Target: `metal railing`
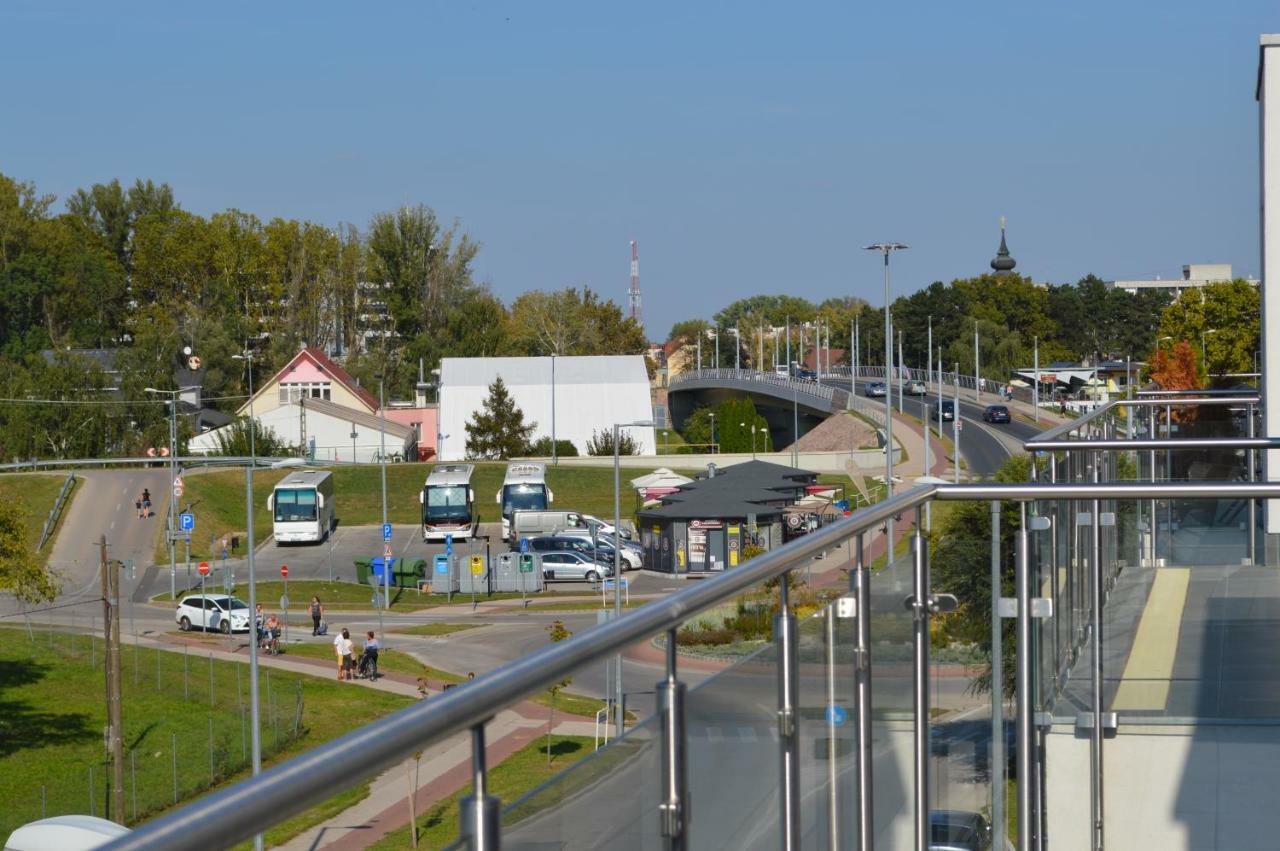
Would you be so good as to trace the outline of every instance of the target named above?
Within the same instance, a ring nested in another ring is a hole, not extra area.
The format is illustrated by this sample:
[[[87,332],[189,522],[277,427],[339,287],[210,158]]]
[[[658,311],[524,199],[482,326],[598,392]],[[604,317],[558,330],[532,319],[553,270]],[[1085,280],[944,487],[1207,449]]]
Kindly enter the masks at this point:
[[[929,847],[930,733],[929,620],[944,603],[930,588],[928,543],[921,530],[922,509],[930,500],[1022,503],[1023,520],[1017,536],[1017,591],[1011,613],[1017,617],[1017,730],[1019,847],[1030,848],[1036,776],[1033,745],[1031,619],[1033,615],[1026,502],[1039,500],[1252,499],[1280,497],[1280,482],[1110,483],[934,484],[918,486],[695,585],[565,641],[549,645],[444,694],[395,713],[221,791],[154,820],[107,846],[114,849],[227,847],[295,814],[449,736],[468,731],[472,739],[474,795],[462,803],[460,833],[472,849],[499,848],[499,801],[488,793],[484,740],[486,722],[521,698],[560,680],[587,663],[597,663],[655,635],[666,635],[666,673],[658,688],[660,791],[652,816],[668,848],[686,848],[693,804],[687,782],[689,741],[685,713],[685,684],[679,677],[676,630],[689,619],[772,579],[780,579],[780,614],[776,616],[773,642],[777,660],[778,747],[784,770],[778,781],[777,820],[783,847],[797,848],[802,794],[796,693],[798,672],[795,618],[787,607],[789,575],[847,540],[857,544],[847,604],[857,621],[853,671],[859,697],[854,707],[856,773],[865,781],[873,776],[869,666],[873,651],[869,598],[872,573],[864,556],[864,537],[901,513],[915,512],[910,592],[896,610],[911,619],[914,778],[911,785],[913,848],[924,851]],[[863,781],[857,791],[858,836],[871,837],[871,787]]]
[[[721,368],[686,371],[672,377],[667,387],[675,389],[684,384],[700,381],[730,381],[768,385],[832,402],[836,397],[837,389],[814,381],[804,381],[753,370]]]
[[[37,553],[43,549],[56,525],[67,496],[75,482],[75,474],[73,472],[68,474],[59,492],[54,505],[44,523],[36,549]]]
[[[214,456],[196,455],[194,456],[179,456],[173,459],[166,457],[136,457],[32,460],[0,464],[0,471],[16,471],[46,469],[65,467],[85,468],[115,466],[138,466],[167,467],[172,461],[185,466],[205,466],[226,465],[239,466],[254,463],[260,466],[267,466],[278,463],[304,460],[293,457],[274,457],[260,456],[253,458],[246,456]]]

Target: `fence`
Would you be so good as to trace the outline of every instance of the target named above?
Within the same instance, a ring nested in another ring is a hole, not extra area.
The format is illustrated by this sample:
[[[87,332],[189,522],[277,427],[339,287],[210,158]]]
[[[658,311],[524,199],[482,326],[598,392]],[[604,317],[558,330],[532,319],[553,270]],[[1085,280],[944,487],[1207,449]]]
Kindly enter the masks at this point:
[[[39,541],[36,548],[37,552],[42,550],[56,525],[67,496],[74,485],[75,475],[73,471],[67,477],[44,524]]]
[[[127,825],[135,825],[250,768],[249,671],[244,664],[216,660],[211,652],[186,645],[180,650],[126,644],[120,649],[124,754],[124,812]],[[96,617],[86,621],[91,632],[29,632],[24,642],[17,631],[9,631],[9,663],[20,667],[25,675],[7,687],[6,742],[0,749],[0,756],[22,767],[21,775],[0,782],[6,806],[0,812],[0,837],[29,821],[65,814],[88,814],[111,819],[111,765],[104,738],[105,711],[100,686],[87,694],[64,694],[59,713],[32,712],[22,699],[21,687],[61,673],[69,684],[104,677],[104,639],[92,633],[101,624]],[[264,758],[286,749],[304,733],[303,676],[262,669],[260,685],[262,705],[260,731]],[[27,746],[49,748],[42,762],[14,759]]]

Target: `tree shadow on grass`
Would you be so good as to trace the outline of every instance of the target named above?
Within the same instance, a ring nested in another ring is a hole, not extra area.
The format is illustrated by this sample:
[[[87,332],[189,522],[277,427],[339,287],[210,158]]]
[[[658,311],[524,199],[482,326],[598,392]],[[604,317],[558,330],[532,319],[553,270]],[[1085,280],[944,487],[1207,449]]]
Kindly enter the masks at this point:
[[[0,757],[5,757],[27,749],[96,740],[101,734],[90,726],[90,718],[86,713],[49,711],[43,706],[37,706],[32,701],[13,697],[10,692],[16,688],[32,685],[48,677],[52,667],[35,660],[0,665]]]

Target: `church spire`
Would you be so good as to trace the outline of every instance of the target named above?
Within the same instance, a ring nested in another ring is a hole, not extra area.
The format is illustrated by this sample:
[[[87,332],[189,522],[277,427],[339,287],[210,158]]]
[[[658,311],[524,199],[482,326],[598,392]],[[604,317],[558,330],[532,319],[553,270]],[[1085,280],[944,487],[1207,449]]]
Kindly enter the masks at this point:
[[[1010,272],[1016,267],[1016,261],[1012,257],[1007,247],[1005,234],[1006,226],[1006,220],[1004,216],[1001,216],[1001,236],[1000,245],[996,256],[990,263],[991,267],[997,274],[1001,274]]]

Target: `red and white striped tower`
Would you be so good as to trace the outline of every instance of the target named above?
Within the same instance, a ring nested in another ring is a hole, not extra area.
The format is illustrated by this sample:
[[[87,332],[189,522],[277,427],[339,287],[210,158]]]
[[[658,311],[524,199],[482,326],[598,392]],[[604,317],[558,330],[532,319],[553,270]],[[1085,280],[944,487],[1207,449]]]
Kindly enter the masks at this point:
[[[631,252],[630,287],[628,292],[629,304],[629,316],[639,324],[643,324],[641,293],[639,281],[638,243],[633,239],[630,243]]]

